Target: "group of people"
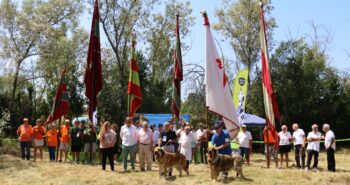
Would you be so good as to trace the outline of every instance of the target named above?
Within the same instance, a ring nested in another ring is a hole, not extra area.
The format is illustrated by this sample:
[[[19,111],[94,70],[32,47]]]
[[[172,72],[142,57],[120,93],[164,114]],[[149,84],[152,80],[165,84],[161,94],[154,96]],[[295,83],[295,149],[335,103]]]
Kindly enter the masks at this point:
[[[312,125],[312,130],[306,136],[303,129],[301,129],[297,123],[292,124],[293,134],[288,131],[288,127],[282,124],[281,131],[278,133],[272,130],[265,126],[264,133],[265,151],[267,162],[267,167],[270,168],[270,158],[273,157],[275,164],[276,168],[281,168],[283,165],[283,159],[285,156],[286,167],[288,167],[289,156],[288,155],[291,149],[293,141],[295,156],[295,160],[297,168],[305,169],[307,171],[311,169],[312,157],[314,160],[312,168],[314,171],[318,171],[318,160],[320,148],[320,141],[323,140],[327,155],[328,171],[335,172],[335,158],[334,154],[336,149],[335,136],[334,132],[330,128],[330,124],[323,124],[322,131],[323,129],[324,134],[320,134],[317,123]],[[278,152],[280,155],[280,166],[278,166]],[[307,154],[307,159],[305,164],[306,152]],[[278,143],[278,146],[275,144]]]
[[[153,155],[155,147],[161,147],[167,152],[173,153],[178,152],[182,153],[186,158],[186,164],[188,168],[193,159],[196,163],[196,155],[199,148],[200,154],[200,162],[206,164],[209,136],[212,135],[211,142],[219,154],[230,155],[235,152],[231,147],[229,134],[223,130],[223,122],[217,122],[214,126],[214,131],[204,127],[202,123],[198,123],[198,129],[194,129],[189,123],[182,123],[179,129],[169,122],[163,124],[159,124],[157,129],[155,124],[150,126],[146,119],[140,121],[134,121],[131,117],[127,117],[122,127],[118,131],[118,126],[107,121],[97,127],[90,123],[86,126],[84,121],[73,120],[74,124],[71,127],[70,120],[65,120],[65,124],[59,127],[59,133],[55,124],[43,125],[40,119],[36,120],[36,124],[33,128],[29,123],[29,120],[24,117],[23,124],[19,126],[17,133],[19,138],[21,151],[21,156],[23,160],[30,160],[30,148],[32,144],[34,148],[34,161],[36,161],[37,155],[39,149],[41,161],[43,158],[43,148],[45,141],[48,148],[50,161],[57,161],[62,162],[63,153],[65,157],[63,161],[67,161],[69,147],[72,154],[73,162],[77,163],[90,161],[92,163],[96,156],[96,150],[99,149],[99,157],[102,165],[102,169],[106,170],[106,163],[108,158],[111,170],[114,170],[114,163],[117,159],[120,153],[123,159],[123,168],[126,172],[130,160],[131,171],[135,171],[136,155],[138,154],[141,171],[148,171],[152,170]],[[311,161],[314,157],[313,169],[317,171],[320,146],[320,141],[324,139],[327,153],[328,171],[335,171],[335,164],[334,153],[336,148],[335,143],[335,135],[330,129],[329,124],[323,124],[324,136],[319,132],[316,124],[312,125],[312,130],[306,137],[303,130],[296,123],[292,125],[294,131],[293,134],[289,133],[287,125],[283,125],[279,133],[266,127],[263,133],[264,137],[266,158],[268,169],[270,166],[270,159],[272,156],[275,162],[276,168],[281,168],[284,156],[286,160],[286,167],[288,167],[289,158],[288,154],[291,150],[292,141],[294,144],[296,167],[307,170],[311,169]],[[252,151],[252,136],[245,125],[242,125],[241,130],[234,141],[239,144],[239,149],[238,153],[244,158],[248,165],[250,165],[250,154]],[[84,151],[84,159],[80,161],[80,152]],[[56,155],[56,148],[59,148],[59,161]],[[280,155],[280,167],[278,164],[278,152]],[[307,153],[307,160],[305,165],[305,153]],[[168,169],[170,177],[172,174],[172,170]],[[90,160],[87,158],[90,153]]]

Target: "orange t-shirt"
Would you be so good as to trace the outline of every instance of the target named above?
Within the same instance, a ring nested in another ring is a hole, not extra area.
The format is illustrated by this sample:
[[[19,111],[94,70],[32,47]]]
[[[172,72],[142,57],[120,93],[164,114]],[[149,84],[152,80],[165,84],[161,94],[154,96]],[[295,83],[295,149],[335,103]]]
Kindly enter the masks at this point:
[[[44,135],[45,135],[45,128],[43,126],[37,127],[39,126],[34,126],[32,129],[32,134],[34,138],[34,139],[41,140],[42,140]]]
[[[66,126],[64,125],[60,127],[60,131],[61,137],[60,142],[65,143],[69,143],[70,137],[69,138],[70,130],[70,126]]]
[[[22,141],[31,141],[32,139],[32,126],[28,124],[27,126],[23,124],[20,126],[19,127],[17,131],[18,136],[19,134],[19,140]]]
[[[58,145],[57,138],[58,134],[57,130],[49,130],[48,132],[47,130],[46,136],[47,142],[47,146],[52,147],[56,147]]]
[[[263,133],[264,138],[264,142],[269,144],[273,144],[275,143],[275,139],[276,135],[274,137],[274,134],[269,130],[265,130]],[[268,135],[268,139],[267,137]]]

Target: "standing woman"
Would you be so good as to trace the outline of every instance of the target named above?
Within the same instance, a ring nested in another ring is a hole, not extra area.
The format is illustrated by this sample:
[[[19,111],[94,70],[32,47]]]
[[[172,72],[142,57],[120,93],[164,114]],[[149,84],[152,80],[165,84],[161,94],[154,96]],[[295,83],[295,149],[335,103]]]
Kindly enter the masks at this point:
[[[57,131],[56,126],[53,122],[51,125],[51,129],[46,133],[46,140],[48,148],[49,154],[50,162],[54,162],[56,158],[55,153],[57,151],[55,151],[58,144],[57,140],[58,136],[58,132]]]
[[[104,122],[104,123],[99,134],[100,142],[100,148],[102,156],[102,169],[105,170],[106,166],[106,162],[107,158],[107,156],[110,164],[110,166],[112,171],[114,171],[113,155],[114,145],[116,141],[116,134],[111,128],[110,122],[106,121],[108,122]]]
[[[116,141],[113,148],[113,158],[116,163],[117,163],[119,151],[120,151],[119,139],[118,130],[118,126],[116,124],[112,124],[112,126],[111,126],[113,131],[116,133]]]
[[[292,139],[291,133],[289,132],[287,127],[286,125],[282,125],[281,129],[283,130],[278,134],[279,141],[279,145],[280,161],[280,167],[282,167],[283,157],[284,154],[286,158],[286,166],[288,169],[288,164],[289,158],[288,154],[291,150],[291,143],[290,143]]]
[[[46,131],[44,127],[43,128],[42,123],[40,119],[37,119],[36,122],[36,126],[33,127],[32,132],[34,147],[34,162],[36,162],[37,149],[39,149],[40,153],[40,158],[42,162],[43,156],[43,144],[44,146],[43,136],[44,136]]]

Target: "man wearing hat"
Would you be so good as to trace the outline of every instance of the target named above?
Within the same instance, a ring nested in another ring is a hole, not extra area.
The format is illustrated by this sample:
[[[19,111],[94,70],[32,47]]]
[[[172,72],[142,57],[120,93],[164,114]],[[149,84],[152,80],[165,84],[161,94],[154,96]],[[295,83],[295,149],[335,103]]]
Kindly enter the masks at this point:
[[[252,138],[251,134],[247,129],[246,125],[242,125],[242,131],[237,135],[237,139],[240,146],[239,149],[239,154],[243,157],[244,157],[247,162],[248,165],[250,165],[250,152],[252,149]]]
[[[211,141],[213,145],[215,150],[220,154],[225,155],[230,155],[232,154],[232,150],[230,144],[230,135],[222,130],[223,123],[222,121],[218,121],[214,126],[215,132],[213,136]],[[224,178],[226,179],[228,175],[228,172],[224,172]]]

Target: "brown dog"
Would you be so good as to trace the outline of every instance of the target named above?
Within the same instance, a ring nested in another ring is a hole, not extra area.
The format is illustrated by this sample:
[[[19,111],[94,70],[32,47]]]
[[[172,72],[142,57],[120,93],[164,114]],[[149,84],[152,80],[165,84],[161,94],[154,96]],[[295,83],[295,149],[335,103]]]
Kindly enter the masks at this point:
[[[219,175],[219,172],[227,172],[231,170],[235,170],[237,172],[236,177],[240,176],[240,177],[244,179],[242,168],[243,164],[243,160],[241,156],[239,155],[233,155],[231,156],[218,154],[216,150],[213,148],[208,150],[208,162],[210,167],[211,173],[211,179],[216,181]]]
[[[159,176],[161,176],[163,171],[164,176],[166,177],[168,167],[169,168],[175,167],[179,172],[181,177],[182,174],[182,170],[186,171],[186,175],[189,175],[189,172],[187,168],[186,167],[186,159],[184,155],[180,153],[176,152],[177,153],[170,153],[163,150],[163,148],[157,147],[155,150],[154,155],[156,160],[157,160],[159,168]]]

